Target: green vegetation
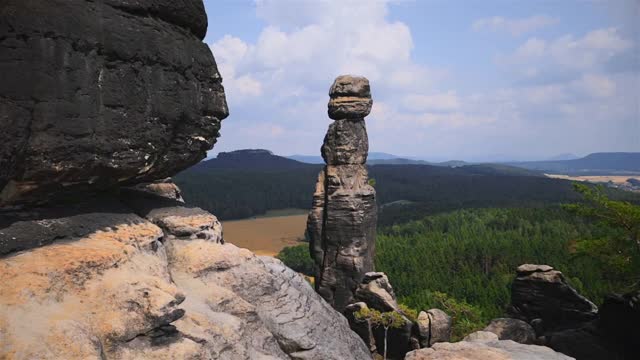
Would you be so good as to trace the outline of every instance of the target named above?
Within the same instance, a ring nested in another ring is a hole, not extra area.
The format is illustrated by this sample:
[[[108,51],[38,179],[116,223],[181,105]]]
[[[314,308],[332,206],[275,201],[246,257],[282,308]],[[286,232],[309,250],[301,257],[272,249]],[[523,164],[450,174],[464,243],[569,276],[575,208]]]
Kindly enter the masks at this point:
[[[563,202],[574,202],[580,199],[569,181],[538,176],[525,176],[513,168],[485,165],[477,165],[455,168],[421,165],[376,165],[369,168],[369,173],[377,192],[378,205],[396,203],[382,208],[379,216],[379,226],[383,227],[421,218],[427,215],[467,208],[502,207],[542,207]],[[246,218],[262,214],[270,210],[290,208],[308,209],[311,205],[312,197],[320,166],[311,165],[298,168],[276,169],[234,168],[203,168],[195,167],[175,176],[174,180],[183,192],[183,196],[188,203],[210,211],[223,220]],[[608,190],[607,193],[615,198],[639,202],[640,196],[628,192]]]
[[[640,230],[640,207],[631,203],[609,199],[603,189],[578,184],[574,187],[584,198],[583,202],[561,206],[553,205],[543,207],[462,209],[451,212],[431,215],[431,210],[422,212],[421,219],[379,228],[377,242],[376,269],[387,273],[401,302],[405,305],[403,313],[415,317],[415,309],[441,308],[454,318],[453,338],[458,339],[471,332],[483,327],[493,318],[502,316],[510,300],[510,286],[517,266],[524,263],[548,264],[563,272],[571,284],[581,293],[596,303],[600,303],[605,295],[612,292],[627,292],[631,284],[638,285],[640,270],[640,248],[638,235]],[[278,257],[294,269],[307,274],[313,271],[306,244],[284,250]],[[416,210],[415,204],[398,204],[391,207]]]
[[[292,269],[308,276],[315,276],[314,271],[314,265],[309,253],[309,244],[301,244],[295,246],[285,247],[276,257]]]
[[[573,286],[580,292],[598,303],[606,293],[624,289],[627,284],[626,279],[615,279],[607,277],[607,270],[589,257],[583,256],[575,251],[577,240],[616,239],[624,235],[624,231],[602,224],[594,224],[582,218],[576,217],[560,207],[534,209],[469,209],[431,216],[404,224],[392,226],[379,231],[377,243],[376,269],[387,273],[401,302],[414,309],[442,308],[454,318],[453,334],[455,339],[485,326],[490,319],[501,316],[510,301],[510,287],[516,266],[525,263],[549,264],[564,272]]]
[[[596,220],[603,224],[622,230],[625,233],[621,236],[607,238],[583,239],[578,240],[575,247],[576,256],[582,256],[590,258],[603,269],[603,275],[612,281],[623,282],[638,286],[640,278],[640,207],[623,201],[615,201],[608,198],[601,187],[594,188],[577,183],[573,185],[578,193],[583,195],[585,201],[582,203],[565,205],[564,208],[579,215]]]
[[[401,314],[395,311],[383,312],[373,309],[363,308],[354,313],[354,316],[359,320],[368,320],[374,326],[382,326],[384,329],[384,348],[383,359],[387,359],[387,346],[388,330],[391,328],[400,328],[405,325],[406,321]]]

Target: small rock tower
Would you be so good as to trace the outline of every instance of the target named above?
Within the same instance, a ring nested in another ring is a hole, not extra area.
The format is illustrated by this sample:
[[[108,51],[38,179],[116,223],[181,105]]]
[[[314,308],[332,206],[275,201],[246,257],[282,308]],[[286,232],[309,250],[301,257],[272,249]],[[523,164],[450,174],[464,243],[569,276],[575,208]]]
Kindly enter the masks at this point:
[[[328,115],[334,122],[330,125],[323,142],[321,152],[326,165],[319,174],[313,198],[313,205],[307,221],[307,232],[310,239],[310,251],[316,265],[316,276],[315,281],[316,291],[340,313],[353,299],[355,291],[366,273],[374,270],[374,263],[377,210],[374,188],[369,184],[366,163],[368,151],[368,141],[364,117],[370,113],[372,105],[369,81],[363,77],[343,75],[335,79],[329,94]]]

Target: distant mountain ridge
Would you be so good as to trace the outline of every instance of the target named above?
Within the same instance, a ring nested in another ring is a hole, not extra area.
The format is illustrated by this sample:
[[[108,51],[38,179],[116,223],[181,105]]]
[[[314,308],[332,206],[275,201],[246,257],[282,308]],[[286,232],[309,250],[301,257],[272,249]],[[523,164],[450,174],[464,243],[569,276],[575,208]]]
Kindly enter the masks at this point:
[[[392,154],[376,152],[370,152],[366,163],[371,166],[384,165],[417,165],[456,168],[461,167],[474,172],[480,171],[496,171],[505,174],[516,174],[526,176],[538,176],[544,173],[575,175],[604,175],[617,174],[624,175],[640,173],[640,152],[593,153],[581,158],[565,160],[555,160],[489,163],[475,163],[458,160],[454,160],[442,162],[432,162],[411,158],[396,157]],[[195,171],[208,168],[233,169],[250,169],[281,170],[314,167],[324,164],[321,156],[294,155],[287,157],[277,155],[266,149],[244,149],[227,152],[220,152],[216,158],[203,161],[193,167]],[[570,157],[572,154],[562,154],[557,157]]]
[[[406,159],[403,157],[392,154],[381,152],[368,152],[368,163],[371,163],[373,161],[388,161],[392,160],[399,159],[410,161],[421,161],[423,160],[410,159]],[[312,164],[324,164],[324,160],[321,156],[311,155],[297,155],[284,156],[287,158],[301,162]]]
[[[244,149],[228,152],[220,152],[216,158],[203,161],[190,169],[196,171],[210,169],[268,170],[274,171],[304,168],[317,168],[325,163],[321,157],[317,157],[323,162],[319,163],[308,163],[277,155],[267,149]],[[426,161],[402,158],[393,158],[393,154],[371,152],[367,161],[368,166],[401,165],[424,166],[434,169],[430,171],[439,172],[438,168],[460,168],[459,174],[476,175],[498,174],[503,175],[534,176],[542,176],[541,172],[502,164],[473,164],[456,160],[439,163],[431,163]]]
[[[314,166],[309,164],[273,154],[271,151],[263,149],[244,149],[228,152],[220,152],[216,158],[203,161],[190,168],[195,171],[200,171],[208,169],[260,169],[264,170],[277,169],[277,170],[288,169],[306,168]]]
[[[509,162],[508,165],[515,166],[527,169],[541,171],[548,173],[575,175],[619,174],[622,175],[640,173],[640,152],[611,152],[609,153],[592,153],[582,158],[567,160],[543,161],[517,162]]]

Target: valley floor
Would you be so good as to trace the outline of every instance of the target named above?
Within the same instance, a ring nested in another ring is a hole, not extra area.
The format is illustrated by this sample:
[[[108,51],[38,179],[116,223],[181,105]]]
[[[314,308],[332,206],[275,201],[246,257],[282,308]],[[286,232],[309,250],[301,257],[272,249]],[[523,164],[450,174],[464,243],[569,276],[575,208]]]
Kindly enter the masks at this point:
[[[222,222],[225,241],[240,247],[249,249],[259,255],[276,256],[284,247],[300,244],[303,240],[306,226],[307,210],[287,209],[287,211],[275,213],[268,213],[264,216],[260,217],[238,220],[226,221]]]

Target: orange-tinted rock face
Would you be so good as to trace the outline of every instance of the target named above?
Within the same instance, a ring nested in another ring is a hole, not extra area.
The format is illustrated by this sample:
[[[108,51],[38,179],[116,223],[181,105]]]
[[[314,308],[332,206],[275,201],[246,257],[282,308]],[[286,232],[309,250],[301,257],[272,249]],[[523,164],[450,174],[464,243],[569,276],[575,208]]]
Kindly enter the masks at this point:
[[[223,242],[221,225],[215,216],[197,208],[191,208],[173,198],[163,198],[143,189],[122,192],[123,203],[115,202],[104,209],[95,204],[83,212],[79,207],[68,217],[21,219],[19,227],[0,228],[0,234],[13,234],[17,229],[52,240],[34,242],[42,246],[0,256],[0,359],[254,359],[258,358],[289,359],[293,357],[313,359],[343,359],[345,354],[354,359],[369,359],[370,355],[363,343],[350,329],[346,320],[318,296],[304,278],[274,259],[258,257],[249,251]],[[39,229],[43,227],[54,227],[49,234]]]

